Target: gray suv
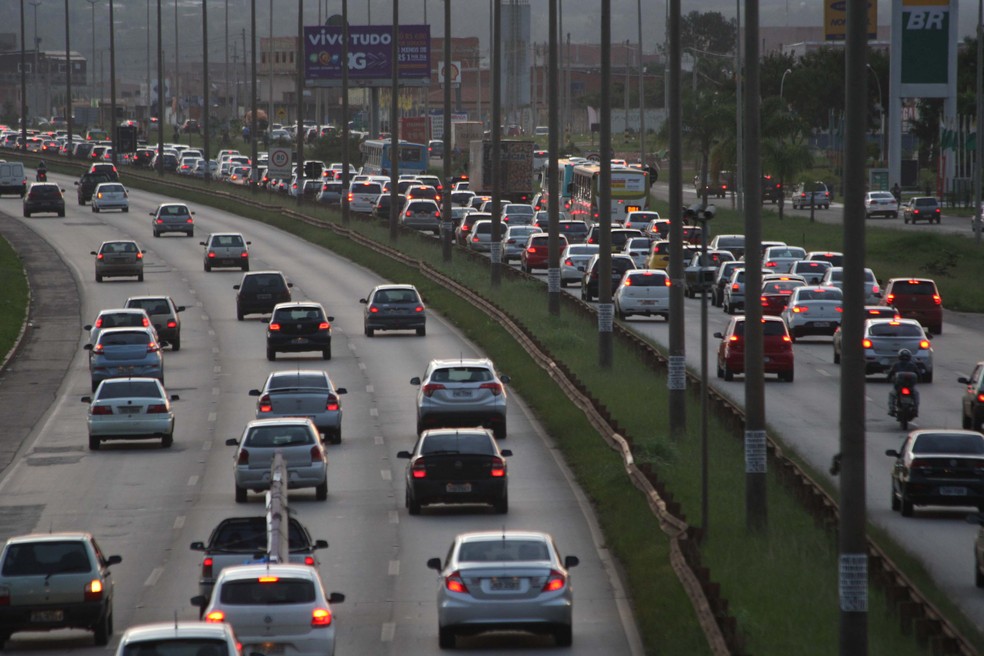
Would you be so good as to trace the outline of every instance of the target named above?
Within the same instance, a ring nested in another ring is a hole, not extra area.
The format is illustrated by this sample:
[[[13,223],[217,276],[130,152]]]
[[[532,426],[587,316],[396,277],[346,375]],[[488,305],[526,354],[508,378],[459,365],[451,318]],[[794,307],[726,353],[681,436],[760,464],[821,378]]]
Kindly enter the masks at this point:
[[[800,184],[792,196],[791,201],[793,209],[809,209],[811,205],[815,208],[829,209],[832,196],[832,194],[826,184],[821,181],[815,181]]]
[[[508,376],[498,376],[491,359],[465,359],[431,360],[423,377],[413,377],[410,382],[419,387],[417,398],[417,434],[428,428],[439,427],[483,426],[492,429],[497,440],[506,438],[507,395],[505,385],[510,382]]]

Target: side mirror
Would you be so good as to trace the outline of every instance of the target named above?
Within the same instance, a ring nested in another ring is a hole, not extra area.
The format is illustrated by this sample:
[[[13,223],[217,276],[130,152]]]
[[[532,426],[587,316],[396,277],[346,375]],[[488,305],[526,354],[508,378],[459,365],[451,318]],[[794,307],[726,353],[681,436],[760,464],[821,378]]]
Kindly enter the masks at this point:
[[[149,212],[147,213],[151,216],[155,216],[156,214],[156,213],[152,211],[153,212]]]
[[[316,550],[321,549],[326,549],[330,546],[327,540],[321,539],[317,539],[312,548]]]
[[[93,255],[97,255],[99,254],[95,251],[90,251],[90,254]]]
[[[83,347],[84,350],[91,350],[93,349],[93,345],[91,344],[85,344]]]
[[[957,381],[964,384],[970,384],[971,382],[969,378],[965,376],[961,376],[957,378]]]
[[[92,325],[86,325],[82,328],[87,331],[91,331],[93,327]]]
[[[410,379],[410,384],[419,386],[421,383],[421,379],[418,377],[414,377]]]
[[[179,313],[185,311],[186,307],[187,306],[178,306],[174,309]]]
[[[259,396],[261,395],[261,391],[257,389],[251,389],[248,394],[251,396]]]
[[[200,245],[206,246],[208,244],[204,241],[199,241]]]
[[[239,444],[239,440],[235,438],[228,438],[225,442],[226,445],[231,446],[238,446]]]
[[[720,332],[715,332],[714,334],[713,332],[713,337],[720,339],[724,339],[724,335]]]
[[[345,595],[341,593],[337,592],[331,592],[328,599],[329,603],[336,604],[343,603],[345,600]]]
[[[569,555],[564,557],[564,564],[565,568],[571,568],[579,565],[579,559],[577,556]]]
[[[237,284],[233,286],[233,289],[238,290],[240,289],[240,285],[238,284]]]
[[[511,378],[507,375],[502,375],[501,374],[500,379],[503,384],[507,384],[511,382]]]
[[[288,282],[287,284],[288,288],[292,288],[294,286],[292,282]]]
[[[346,388],[338,387],[340,388],[336,388],[335,392],[338,396],[339,395],[347,394],[347,390]]]
[[[512,451],[509,449],[502,449],[501,451],[500,449],[500,454],[505,457],[509,457],[513,455]]]
[[[122,561],[122,556],[118,555],[112,555],[107,557],[105,563],[106,566],[109,566],[121,563]]]
[[[190,544],[190,549],[196,551],[205,551],[206,549],[203,541],[195,541]]]
[[[247,240],[246,243],[247,245],[251,245],[252,242]]]
[[[397,457],[403,459],[410,459],[412,458],[412,454],[408,451],[403,450],[397,453]]]
[[[890,449],[885,451],[885,455],[894,457],[898,458],[901,457],[899,452],[894,449]]]
[[[172,401],[176,401],[180,400],[180,399],[179,395],[175,394],[173,394],[170,396],[170,400]]]
[[[363,298],[358,301],[362,304],[366,304],[368,303],[367,299]]]
[[[330,322],[331,322],[335,321],[335,317],[333,316],[327,316],[327,320]]]
[[[429,569],[433,569],[440,572],[442,568],[441,560],[438,558],[429,558],[426,564]]]
[[[191,605],[204,610],[208,603],[208,598],[203,595],[198,595],[191,598],[190,601]]]
[[[84,396],[82,397],[81,398],[81,402],[86,403],[91,403],[93,397],[89,396]]]

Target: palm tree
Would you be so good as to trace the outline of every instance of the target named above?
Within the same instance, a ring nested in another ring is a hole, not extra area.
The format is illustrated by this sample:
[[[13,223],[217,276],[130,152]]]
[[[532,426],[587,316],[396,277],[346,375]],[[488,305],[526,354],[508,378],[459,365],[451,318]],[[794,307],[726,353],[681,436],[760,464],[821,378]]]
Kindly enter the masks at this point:
[[[762,141],[761,155],[763,164],[772,171],[772,175],[778,179],[781,189],[785,190],[786,181],[794,179],[802,171],[810,168],[813,163],[813,158],[808,146],[803,143],[786,143],[779,137]],[[785,192],[779,197],[779,219],[783,220]]]

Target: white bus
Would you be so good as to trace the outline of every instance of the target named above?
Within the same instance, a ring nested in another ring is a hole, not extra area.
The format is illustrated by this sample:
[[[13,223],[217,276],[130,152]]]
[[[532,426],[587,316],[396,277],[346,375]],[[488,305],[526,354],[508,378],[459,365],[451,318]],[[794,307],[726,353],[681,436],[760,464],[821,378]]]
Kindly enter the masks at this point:
[[[559,196],[559,211],[570,212],[572,207],[572,190],[573,172],[577,162],[567,159],[560,159],[557,163],[557,172]],[[541,192],[537,210],[547,210],[549,206],[549,183],[551,170],[547,167],[541,173]]]
[[[647,172],[639,168],[611,166],[611,223],[623,223],[628,212],[649,209],[649,177]],[[571,188],[571,213],[573,219],[596,223],[599,217],[599,186],[601,175],[600,165],[596,163],[576,165],[573,170]]]

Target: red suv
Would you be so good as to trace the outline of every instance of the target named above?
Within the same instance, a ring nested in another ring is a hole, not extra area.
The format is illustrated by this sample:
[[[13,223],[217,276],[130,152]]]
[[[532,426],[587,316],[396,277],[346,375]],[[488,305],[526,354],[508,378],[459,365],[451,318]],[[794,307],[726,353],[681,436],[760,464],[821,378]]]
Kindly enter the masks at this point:
[[[938,335],[942,333],[943,312],[942,301],[935,282],[930,279],[916,279],[894,278],[887,282],[885,293],[881,300],[881,304],[894,307],[903,318],[910,318],[918,320],[931,334]]]
[[[533,269],[540,268],[548,268],[549,235],[545,233],[538,233],[532,235],[528,238],[526,246],[520,255],[521,265],[521,269],[525,272],[530,273]],[[568,241],[564,235],[558,235],[559,239],[559,251],[563,251],[568,245]]]
[[[772,316],[763,316],[763,336],[764,372],[777,374],[781,381],[792,382],[794,378],[794,358],[792,342],[785,323],[781,318]],[[724,333],[717,332],[713,335],[721,340],[717,357],[717,376],[727,381],[733,380],[735,374],[744,374],[744,345],[746,316],[735,316],[730,321]]]

